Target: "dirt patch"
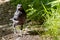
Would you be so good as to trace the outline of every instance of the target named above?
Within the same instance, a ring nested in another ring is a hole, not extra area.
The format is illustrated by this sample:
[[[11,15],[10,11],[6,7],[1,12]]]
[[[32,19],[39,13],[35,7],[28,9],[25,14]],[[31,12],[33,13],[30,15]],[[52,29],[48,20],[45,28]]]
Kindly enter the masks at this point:
[[[19,37],[17,36],[13,37],[13,34],[10,34],[3,37],[5,40],[40,40],[40,37],[37,35],[33,36],[35,35],[23,35],[23,37]],[[1,40],[2,40],[2,39],[1,38]]]

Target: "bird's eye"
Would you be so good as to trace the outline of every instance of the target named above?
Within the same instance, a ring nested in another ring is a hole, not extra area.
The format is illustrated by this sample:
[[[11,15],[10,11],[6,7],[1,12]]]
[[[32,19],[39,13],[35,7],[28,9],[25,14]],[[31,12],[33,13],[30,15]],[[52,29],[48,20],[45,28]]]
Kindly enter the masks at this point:
[[[21,5],[20,7],[22,7]]]

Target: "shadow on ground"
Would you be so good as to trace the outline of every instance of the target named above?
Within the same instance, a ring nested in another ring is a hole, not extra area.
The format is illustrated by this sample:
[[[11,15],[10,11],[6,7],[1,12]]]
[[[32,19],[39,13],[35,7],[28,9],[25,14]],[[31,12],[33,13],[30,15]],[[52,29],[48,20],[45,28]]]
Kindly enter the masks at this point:
[[[32,31],[28,31],[29,35],[41,35],[45,32],[44,31],[34,30],[33,30]]]

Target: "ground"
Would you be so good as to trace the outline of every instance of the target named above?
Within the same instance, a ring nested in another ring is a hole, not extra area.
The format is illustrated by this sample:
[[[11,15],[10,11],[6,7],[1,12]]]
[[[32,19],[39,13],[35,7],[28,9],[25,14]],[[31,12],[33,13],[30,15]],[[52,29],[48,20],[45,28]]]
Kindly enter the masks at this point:
[[[14,34],[10,34],[5,36],[4,35],[5,40],[40,40],[40,37],[37,35],[23,35],[23,37],[19,37],[15,36],[16,37],[11,36]]]
[[[15,35],[14,36],[12,29],[11,31],[11,27],[4,27],[0,26],[0,40],[41,40],[38,34],[36,35],[33,33],[29,34],[28,32],[28,35],[26,31],[25,35],[24,33],[22,37]],[[18,34],[18,33],[17,32],[17,34]],[[33,36],[33,34],[34,34],[34,35]]]
[[[14,34],[13,35],[12,27],[7,27],[5,24],[4,27],[0,26],[0,40],[52,40],[52,37],[46,36],[46,38],[43,34],[43,36],[39,35],[36,31],[33,31],[34,29],[34,28],[32,28],[24,34],[23,35],[22,37],[18,36]],[[39,30],[42,30],[42,28],[39,28]],[[36,27],[35,30],[37,30],[37,29]],[[42,31],[41,32],[42,34]],[[18,34],[18,33],[17,32],[17,34]],[[28,34],[27,35],[27,33],[28,33]]]

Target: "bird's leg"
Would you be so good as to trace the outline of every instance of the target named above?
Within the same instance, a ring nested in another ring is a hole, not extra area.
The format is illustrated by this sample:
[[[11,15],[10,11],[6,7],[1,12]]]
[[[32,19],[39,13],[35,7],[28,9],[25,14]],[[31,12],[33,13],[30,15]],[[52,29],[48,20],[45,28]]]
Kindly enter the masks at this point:
[[[21,25],[21,31],[23,29],[23,25]]]
[[[14,22],[13,25],[14,34],[16,34],[16,30],[15,26],[16,26]]]
[[[21,25],[20,30],[19,36],[23,36],[23,31],[22,28],[23,30],[23,25]]]

